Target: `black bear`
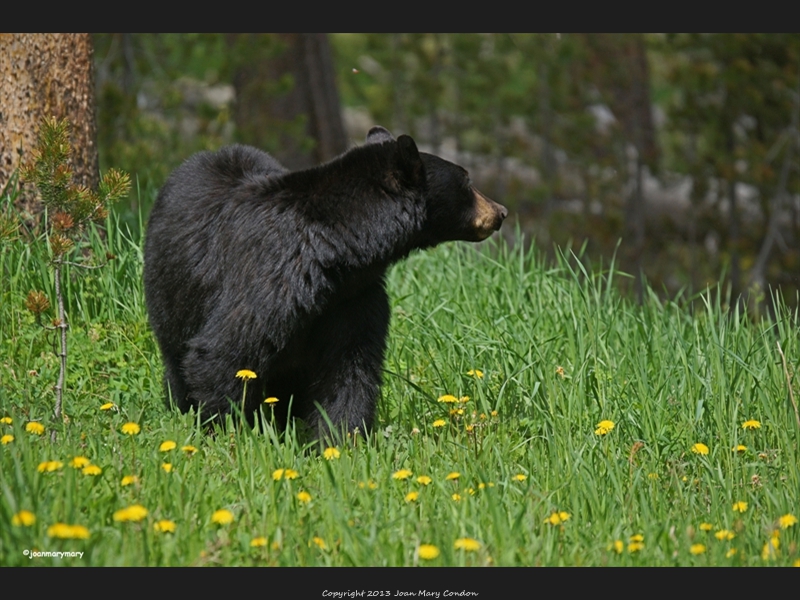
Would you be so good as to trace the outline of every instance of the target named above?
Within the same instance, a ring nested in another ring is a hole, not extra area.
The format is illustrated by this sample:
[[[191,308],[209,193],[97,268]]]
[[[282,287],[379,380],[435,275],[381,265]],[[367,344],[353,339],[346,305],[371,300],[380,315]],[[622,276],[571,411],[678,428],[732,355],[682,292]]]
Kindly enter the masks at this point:
[[[144,280],[149,319],[163,356],[168,396],[184,412],[195,406],[205,418],[222,414],[241,403],[249,422],[266,397],[279,398],[272,408],[278,424],[285,424],[291,399],[291,415],[301,417],[321,436],[325,422],[318,409],[323,409],[334,428],[350,432],[371,427],[379,394],[390,312],[385,285],[386,268],[411,253],[450,240],[481,241],[500,228],[508,210],[475,190],[464,168],[419,150],[410,136],[393,137],[386,129],[373,127],[363,144],[320,166],[291,173],[266,152],[238,144],[192,156],[170,176],[158,195],[149,219],[145,249]],[[247,383],[246,398],[236,372],[247,369],[257,376]]]

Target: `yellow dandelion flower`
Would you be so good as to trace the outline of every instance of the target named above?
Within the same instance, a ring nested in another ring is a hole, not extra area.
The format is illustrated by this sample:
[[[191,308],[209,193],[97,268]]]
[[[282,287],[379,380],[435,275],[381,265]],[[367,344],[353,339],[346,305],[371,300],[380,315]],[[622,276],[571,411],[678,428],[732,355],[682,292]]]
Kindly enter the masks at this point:
[[[175,442],[171,440],[167,440],[167,441],[162,442],[159,447],[159,451],[162,452],[167,452],[176,448],[177,446],[176,442]]]
[[[747,430],[751,430],[761,428],[761,423],[757,420],[751,419],[746,421],[742,424],[742,428]]]
[[[73,457],[69,464],[74,468],[81,469],[89,465],[90,465],[91,461],[87,458],[83,456],[77,456]]]
[[[211,518],[212,523],[223,525],[227,525],[233,522],[235,518],[233,513],[226,509],[219,509],[214,512]]]
[[[258,547],[264,547],[268,544],[267,539],[268,538],[261,536],[253,538],[250,542],[250,546],[255,548]]]
[[[140,426],[136,423],[132,422],[128,422],[123,425],[121,429],[121,433],[128,435],[137,435],[140,431]]]
[[[138,477],[135,475],[127,475],[122,478],[120,485],[123,487],[133,484],[138,482]]]
[[[708,446],[702,443],[696,443],[691,447],[691,451],[696,454],[705,455],[709,455],[709,450]]]
[[[469,538],[460,538],[455,540],[454,545],[455,550],[463,550],[469,552],[478,551],[481,547],[481,543],[475,539]]]
[[[101,405],[99,409],[102,411],[107,411],[116,408],[115,404],[111,402],[108,402]]]
[[[470,398],[469,396],[463,396],[459,398],[459,402],[461,403],[465,403],[469,402]]]
[[[303,503],[308,503],[312,500],[312,496],[308,492],[304,491],[299,491],[296,496],[298,500],[299,501]]]
[[[614,429],[615,425],[614,421],[608,420],[601,420],[596,426],[595,434],[602,436],[607,434]]]
[[[624,544],[621,540],[617,539],[610,545],[608,549],[612,550],[618,554],[622,553],[624,549]]]
[[[452,395],[448,394],[441,396],[438,398],[438,402],[445,403],[454,403],[458,402],[458,398]]]
[[[738,512],[742,513],[746,512],[746,511],[748,507],[748,503],[743,501],[738,501],[733,504],[732,509],[734,512]]]
[[[797,558],[792,564],[793,567],[800,567],[800,558]]]
[[[413,475],[412,471],[408,469],[400,469],[392,474],[392,478],[396,480],[403,480],[407,479]]]
[[[773,537],[765,543],[762,549],[761,556],[762,559],[765,560],[775,559],[779,553],[780,541],[778,537]]]
[[[269,397],[264,400],[265,405],[266,404],[267,404],[271,405],[276,403],[279,402],[279,399],[275,397]]]
[[[456,415],[463,416],[465,412],[463,408],[454,408],[449,411],[450,416],[451,415]]]
[[[53,472],[58,470],[63,467],[63,463],[61,461],[57,461],[45,461],[39,464],[37,468],[38,472]]]
[[[0,438],[0,444],[5,445],[6,445],[14,441],[14,436],[10,434],[6,434],[1,437]]]
[[[714,534],[717,540],[723,541],[729,541],[733,539],[736,535],[731,531],[726,529],[721,529]]]
[[[419,495],[417,491],[414,491],[407,493],[404,499],[406,503],[414,502],[418,500]]]
[[[196,453],[198,450],[197,448],[191,445],[185,445],[181,447],[181,451],[182,451],[188,455],[192,455]]]
[[[713,529],[713,525],[709,523],[705,522],[704,522],[699,525],[699,529],[702,531],[707,532],[712,530]]]
[[[272,476],[273,480],[278,481],[282,479],[295,479],[299,476],[298,472],[292,469],[284,468],[273,470]]]
[[[640,551],[644,548],[644,544],[641,542],[632,542],[628,544],[628,552],[632,554]]]
[[[241,379],[245,381],[257,378],[257,374],[250,370],[244,369],[236,372],[236,377]]]
[[[702,554],[706,552],[706,547],[704,544],[698,543],[696,544],[691,545],[689,550],[692,555],[698,555]]]
[[[163,519],[154,523],[154,527],[155,531],[162,533],[174,533],[176,529],[176,525],[172,520]]]
[[[340,458],[340,451],[335,447],[329,447],[324,450],[323,455],[326,460],[332,460]]]
[[[115,511],[113,515],[113,520],[119,522],[138,522],[143,520],[147,515],[149,511],[143,506],[139,504],[135,504],[125,508]]]
[[[735,452],[742,453],[747,451],[747,447],[745,445],[739,444],[731,449]]]
[[[71,535],[71,526],[65,523],[57,522],[50,526],[47,531],[48,536],[63,539],[70,539]]]
[[[526,480],[527,479],[527,475],[521,473],[514,475],[512,478],[520,482],[522,482]]]
[[[440,428],[445,426],[447,422],[443,419],[437,419],[432,424],[434,428]]]
[[[362,489],[367,488],[371,490],[377,489],[377,483],[371,480],[367,480],[369,481],[363,482],[363,481],[358,483],[359,490],[360,489]]]
[[[494,410],[489,414],[493,417],[497,417],[499,413],[498,412],[497,410]]]
[[[468,424],[470,425],[466,425],[465,428],[466,432],[470,433],[474,431],[475,425],[473,424]]]
[[[435,545],[429,544],[421,544],[418,549],[418,555],[420,559],[427,560],[432,560],[438,557],[441,551]]]
[[[631,536],[630,535],[629,541],[635,543],[643,543],[644,541],[644,536],[641,534],[635,534]]]
[[[82,474],[89,476],[97,476],[101,474],[103,470],[99,466],[95,465],[88,465],[82,469]]]
[[[459,502],[462,498],[460,494],[456,493],[454,493],[453,495],[452,493],[451,499],[456,502]]]
[[[786,529],[795,525],[798,521],[797,517],[791,514],[787,514],[779,517],[779,524],[782,529]]]
[[[647,476],[649,480],[655,480],[659,479],[659,477],[658,473],[653,472],[649,472]]]
[[[163,463],[161,466],[162,470],[163,470],[167,473],[171,472],[174,466],[170,463]]]
[[[324,550],[328,547],[327,546],[323,538],[316,536],[312,538],[312,542],[320,549]]]
[[[416,481],[420,484],[422,485],[426,485],[426,486],[432,483],[432,479],[428,476],[424,475],[420,475],[422,476],[417,477]]]
[[[459,479],[461,473],[457,472],[451,472],[446,476],[445,480],[455,480]]]
[[[48,537],[63,539],[88,539],[90,535],[88,530],[85,526],[79,525],[71,525],[63,523],[55,523],[48,528],[47,533]]]
[[[484,374],[481,370],[477,369],[472,369],[465,373],[469,376],[475,377],[476,379],[480,379],[484,378]]]
[[[568,520],[571,516],[570,514],[564,511],[554,511],[549,517],[544,520],[545,523],[549,523],[552,525],[558,525]]]
[[[730,548],[726,553],[726,558],[732,558],[737,553],[737,549],[733,548]]]
[[[6,416],[1,418],[0,419],[0,423],[5,424],[12,424],[13,422],[11,417]]]
[[[17,526],[22,526],[29,527],[33,525],[36,521],[35,515],[30,511],[26,510],[22,510],[12,516],[12,525]]]
[[[45,428],[41,423],[33,421],[35,422],[28,422],[25,427],[26,432],[37,435],[41,435],[45,432]]]

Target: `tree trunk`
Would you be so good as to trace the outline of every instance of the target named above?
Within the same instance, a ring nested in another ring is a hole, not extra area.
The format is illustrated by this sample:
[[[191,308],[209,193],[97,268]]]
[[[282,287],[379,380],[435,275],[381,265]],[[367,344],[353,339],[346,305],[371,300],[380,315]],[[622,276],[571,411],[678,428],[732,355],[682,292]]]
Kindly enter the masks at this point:
[[[326,161],[345,151],[348,145],[343,123],[330,44],[326,34],[277,34],[276,38],[284,47],[282,52],[267,59],[246,60],[237,68],[234,80],[237,96],[235,118],[239,136],[242,141],[271,151],[288,169],[306,168]],[[315,142],[311,149],[307,143],[309,139]]]
[[[79,184],[95,190],[99,181],[93,66],[93,49],[90,34],[0,34],[0,119],[0,190],[6,185],[16,169],[29,159],[32,149],[36,146],[39,127],[44,117],[68,118],[72,126],[70,140],[72,151],[70,165]],[[29,186],[17,200],[18,208],[30,216],[35,216],[43,209]]]
[[[646,165],[654,172],[657,168],[659,152],[651,110],[650,78],[644,34],[584,34],[590,56],[591,76],[595,84],[602,91],[605,101],[618,121],[626,144],[635,148],[636,161],[628,161],[628,171],[630,191],[625,205],[625,236],[629,265],[635,271],[637,300],[643,302],[643,256],[646,242],[645,229],[647,210],[643,193],[643,169]]]

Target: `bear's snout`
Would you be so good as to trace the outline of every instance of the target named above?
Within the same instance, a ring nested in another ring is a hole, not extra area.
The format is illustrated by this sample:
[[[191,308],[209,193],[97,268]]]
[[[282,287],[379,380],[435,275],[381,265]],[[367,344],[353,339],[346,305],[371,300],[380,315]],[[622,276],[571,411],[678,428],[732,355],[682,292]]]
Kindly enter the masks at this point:
[[[472,191],[474,195],[475,209],[475,217],[473,221],[473,226],[477,241],[481,241],[487,238],[495,231],[499,230],[504,219],[508,216],[508,212],[507,208],[485,196],[473,187]]]

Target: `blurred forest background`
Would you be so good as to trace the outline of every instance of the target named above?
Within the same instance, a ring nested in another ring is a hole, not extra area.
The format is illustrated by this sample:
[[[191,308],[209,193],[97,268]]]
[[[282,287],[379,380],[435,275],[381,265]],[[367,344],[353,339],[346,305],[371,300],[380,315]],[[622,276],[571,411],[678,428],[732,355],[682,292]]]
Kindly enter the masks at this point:
[[[141,207],[146,212],[169,172],[195,151],[237,141],[257,145],[275,154],[289,168],[307,167],[329,159],[362,140],[374,123],[414,137],[420,148],[466,166],[480,190],[508,207],[523,231],[547,252],[570,247],[587,263],[608,265],[612,257],[632,276],[629,293],[642,300],[641,275],[664,296],[688,298],[716,284],[755,311],[769,305],[770,289],[780,289],[787,303],[797,305],[800,282],[800,34],[92,34],[99,166],[126,169],[138,183],[123,211],[134,227]],[[507,222],[502,234],[513,239],[515,227]]]

